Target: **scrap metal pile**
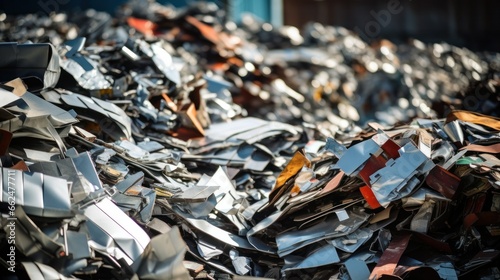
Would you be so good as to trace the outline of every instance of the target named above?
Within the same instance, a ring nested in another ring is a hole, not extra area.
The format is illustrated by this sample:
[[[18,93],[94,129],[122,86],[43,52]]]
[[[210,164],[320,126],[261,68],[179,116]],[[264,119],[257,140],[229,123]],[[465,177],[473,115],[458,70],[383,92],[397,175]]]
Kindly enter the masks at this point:
[[[18,279],[339,279],[499,279],[500,218],[500,146],[499,91],[500,55],[480,54],[443,43],[428,45],[416,40],[397,46],[385,40],[369,45],[345,28],[310,24],[301,31],[293,27],[276,27],[245,16],[240,26],[225,20],[224,11],[210,3],[196,3],[182,9],[136,0],[121,7],[115,16],[90,10],[79,14],[0,16],[0,68],[1,240],[2,276]]]

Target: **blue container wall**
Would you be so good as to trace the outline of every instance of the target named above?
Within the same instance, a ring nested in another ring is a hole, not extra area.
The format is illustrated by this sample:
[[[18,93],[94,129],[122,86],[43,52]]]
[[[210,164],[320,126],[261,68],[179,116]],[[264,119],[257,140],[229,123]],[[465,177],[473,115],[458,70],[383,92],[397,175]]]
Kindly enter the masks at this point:
[[[230,12],[231,19],[236,22],[241,22],[241,15],[244,13],[252,13],[260,19],[266,22],[271,22],[271,0],[229,0],[228,3],[228,9]]]
[[[38,0],[25,0],[15,2],[4,0],[0,1],[0,11],[3,11],[10,15],[33,13],[45,13],[65,11],[82,11],[90,8],[101,11],[105,11],[111,14],[114,14],[118,6],[127,2],[127,0]],[[271,0],[203,0],[207,2],[213,2],[226,9],[229,13],[229,18],[237,22],[241,21],[241,14],[247,12],[252,13],[262,20],[267,22],[271,21]],[[182,7],[196,0],[158,0],[159,3],[166,4],[171,4],[176,7]],[[227,7],[224,7],[224,3],[227,3]]]
[[[119,5],[126,3],[129,0],[24,0],[15,2],[7,0],[0,0],[0,11],[6,12],[8,14],[12,15],[32,13],[37,13],[41,12],[46,13],[64,11],[80,11],[92,8],[93,9],[101,11],[105,11],[113,15]],[[176,7],[182,7],[195,0],[158,0],[159,3],[166,4],[170,4]],[[214,2],[220,5],[224,2],[220,0],[202,0],[208,2]]]

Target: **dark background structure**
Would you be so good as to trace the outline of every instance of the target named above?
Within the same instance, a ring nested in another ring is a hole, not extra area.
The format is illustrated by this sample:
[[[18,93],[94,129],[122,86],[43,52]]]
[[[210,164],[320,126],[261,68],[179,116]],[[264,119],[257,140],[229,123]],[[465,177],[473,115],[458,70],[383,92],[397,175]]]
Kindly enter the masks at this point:
[[[487,50],[500,51],[500,39],[498,35],[500,30],[500,2],[492,0],[469,1],[465,0],[445,0],[441,1],[423,0],[398,0],[402,9],[400,13],[391,15],[391,20],[385,27],[381,27],[379,36],[395,40],[403,40],[410,37],[416,38],[429,42],[435,42],[444,41],[478,50]],[[374,20],[373,12],[377,13],[386,10],[391,0],[366,0],[332,1],[284,0],[284,23],[294,25],[301,26],[311,19],[322,23],[332,25],[339,25],[351,29],[359,28],[363,31],[367,23]]]
[[[315,21],[325,24],[343,26],[352,30],[360,30],[365,33],[365,39],[387,38],[396,41],[403,41],[409,38],[415,38],[428,42],[447,42],[460,46],[465,46],[475,50],[500,51],[500,14],[500,1],[490,0],[471,1],[467,0],[445,0],[441,1],[423,0],[250,0],[207,0],[217,4],[222,8],[227,10],[231,18],[236,21],[241,20],[241,14],[245,12],[251,12],[263,20],[278,25],[285,24],[300,27],[310,21]],[[1,0],[0,5],[0,10],[10,15],[27,13],[46,12],[51,10],[64,11],[76,11],[90,8],[107,11],[113,13],[118,5],[126,2],[126,0],[27,0],[19,1]],[[381,15],[379,19],[384,19],[384,11],[388,11],[388,6],[397,4],[401,8],[401,12],[391,14],[389,21],[377,20],[375,15]],[[158,0],[162,3],[170,3],[177,7],[185,5],[194,0]],[[374,23],[378,23],[379,30]]]

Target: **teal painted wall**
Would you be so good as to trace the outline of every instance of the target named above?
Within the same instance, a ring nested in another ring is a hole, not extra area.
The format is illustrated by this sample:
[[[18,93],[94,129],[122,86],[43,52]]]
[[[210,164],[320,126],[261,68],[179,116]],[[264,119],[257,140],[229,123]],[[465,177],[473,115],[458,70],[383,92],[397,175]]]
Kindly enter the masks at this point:
[[[128,1],[126,0],[110,0],[106,1],[100,0],[26,0],[14,2],[6,0],[0,0],[0,10],[12,15],[16,14],[37,13],[49,13],[52,11],[58,12],[63,11],[81,11],[92,8],[99,11],[105,11],[111,14],[114,14],[118,6]],[[254,14],[264,21],[270,21],[271,17],[271,0],[204,0],[208,2],[213,2],[223,8],[227,5],[230,11],[230,15],[233,20],[240,21],[242,12],[249,12]],[[178,7],[184,6],[195,0],[158,0],[159,3],[168,4]]]
[[[266,22],[271,22],[271,0],[228,0],[228,7],[232,20],[239,22],[241,19],[241,15],[246,12],[252,13],[260,19]]]

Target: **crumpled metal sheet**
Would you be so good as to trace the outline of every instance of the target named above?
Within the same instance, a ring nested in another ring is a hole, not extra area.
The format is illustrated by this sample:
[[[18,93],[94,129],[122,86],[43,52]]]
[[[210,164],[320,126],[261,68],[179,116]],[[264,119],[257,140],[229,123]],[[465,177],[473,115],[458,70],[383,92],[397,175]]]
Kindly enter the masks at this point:
[[[136,261],[143,252],[150,240],[146,233],[135,223],[120,209],[108,199],[105,199],[95,204],[85,207],[84,214],[87,218],[90,238],[95,241],[95,248],[104,249],[110,254],[118,259],[124,259],[129,265]],[[109,251],[111,246],[113,250]]]
[[[182,265],[183,257],[186,251],[186,246],[177,227],[174,227],[167,232],[154,237],[147,246],[144,251],[139,262],[133,265],[137,268],[134,268],[139,279],[190,279],[187,269]]]
[[[8,193],[14,191],[15,204],[23,207],[27,214],[37,216],[50,218],[51,217],[68,217],[72,216],[68,183],[65,179],[49,176],[36,172],[24,172],[17,170],[2,168],[0,172],[2,179],[2,195],[1,199],[3,203],[7,204],[12,201]]]
[[[77,278],[72,278],[74,277],[69,278],[61,274],[55,269],[49,266],[40,263],[32,262],[23,262],[22,265],[27,274],[29,278],[27,279],[56,279],[60,280],[75,279],[79,279]]]
[[[212,3],[194,3],[183,9],[137,0],[132,0],[115,15],[90,10],[77,15],[58,13],[49,16],[33,15],[1,19],[0,36],[4,41],[36,43],[5,43],[0,45],[6,54],[18,53],[22,59],[6,56],[0,66],[0,160],[2,168],[1,221],[2,252],[15,250],[15,259],[2,255],[4,273],[14,266],[32,279],[178,279],[299,279],[466,278],[472,275],[488,279],[498,275],[500,214],[500,130],[498,115],[499,55],[477,53],[443,43],[427,45],[415,39],[398,46],[384,39],[369,45],[347,29],[311,23],[300,32],[296,27],[276,27],[246,17],[239,26],[225,20],[224,11]]]
[[[83,56],[78,52],[83,49],[85,42],[85,38],[76,38],[76,39],[66,42],[61,47],[60,53],[62,58],[61,63],[61,68],[63,69],[71,75],[81,87],[90,91],[99,90],[103,90],[111,88],[111,82],[106,79],[98,69],[98,63],[89,58]]]
[[[57,83],[61,72],[60,65],[60,59],[53,45],[45,43],[26,43],[22,44],[1,42],[0,47],[0,51],[3,55],[0,64],[0,68],[2,72],[2,82],[6,82],[18,78],[24,79],[25,83],[30,85],[30,91],[39,91],[43,89],[54,87]]]

